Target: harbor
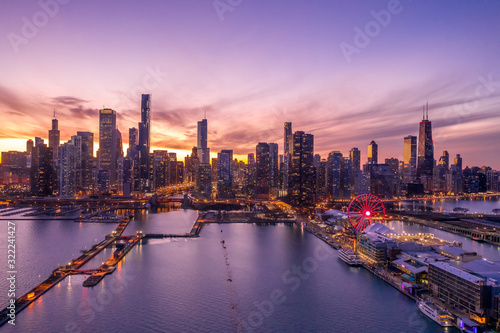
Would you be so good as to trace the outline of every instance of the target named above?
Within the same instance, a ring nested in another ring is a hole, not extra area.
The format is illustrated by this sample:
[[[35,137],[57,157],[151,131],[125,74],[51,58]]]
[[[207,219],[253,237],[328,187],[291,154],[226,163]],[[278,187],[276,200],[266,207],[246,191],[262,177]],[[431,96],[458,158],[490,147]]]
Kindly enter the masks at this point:
[[[181,218],[183,229],[174,228],[171,232],[158,232],[160,224],[155,224],[159,227],[148,227],[139,220],[134,221],[132,231],[137,234],[133,236],[123,236],[124,230],[128,230],[128,223],[120,223],[105,239],[88,250],[89,255],[99,248],[114,246],[114,253],[98,267],[91,269],[82,269],[82,265],[78,266],[78,262],[85,260],[85,253],[73,262],[74,266],[67,270],[61,270],[67,275],[47,278],[37,291],[48,290],[54,286],[63,282],[65,276],[78,274],[88,276],[83,282],[83,288],[97,286],[105,277],[116,271],[116,265],[134,247],[132,243],[136,238],[139,245],[143,239],[188,238],[196,238],[200,236],[201,230],[206,228],[210,225],[217,224],[218,228],[225,229],[226,225],[243,224],[272,228],[276,228],[279,224],[290,230],[297,229],[305,229],[334,248],[354,249],[357,244],[352,235],[338,232],[334,238],[332,234],[323,232],[326,226],[332,232],[332,227],[326,225],[320,228],[317,223],[308,221],[304,223],[287,221],[283,223],[278,219],[268,218],[267,222],[246,220],[247,212],[236,212],[229,214],[222,211],[204,211],[184,213],[180,211],[173,211],[171,216],[196,215],[187,219]],[[400,272],[385,270],[381,267],[370,262],[365,258],[361,261],[363,268],[372,275],[402,293],[414,303],[424,299],[422,291],[412,285],[416,283]],[[442,239],[429,232],[413,232],[407,229],[406,233],[398,232],[388,233],[387,237],[399,241],[420,241],[424,244],[435,246],[439,246],[443,244],[447,246],[459,245],[450,240]],[[226,257],[230,259],[233,254],[234,245],[224,231],[224,237],[226,249]],[[401,223],[396,220],[388,221],[387,225]],[[232,274],[230,279],[235,282],[239,279]],[[112,239],[116,241],[109,244],[105,242]],[[153,218],[164,214],[152,214]],[[186,244],[183,242],[179,243],[175,242],[166,244]],[[206,236],[210,235],[212,228],[210,228]],[[347,265],[338,259],[340,265]],[[117,242],[124,245],[116,247]],[[23,296],[37,296],[28,294]],[[142,219],[140,215],[136,217]],[[360,255],[360,260],[364,257]],[[418,310],[418,306],[413,307]],[[127,247],[128,242],[131,246]]]
[[[123,259],[127,252],[141,240],[142,236],[139,234],[133,238],[129,237],[125,238],[121,236],[130,220],[124,218],[114,231],[99,243],[94,245],[91,249],[84,251],[82,255],[77,258],[72,260],[66,265],[56,268],[49,277],[32,289],[17,299],[14,304],[16,315],[24,309],[34,302],[49,290],[58,284],[69,275],[80,274],[92,274],[84,283],[85,286],[94,286],[106,275],[112,273],[118,262]],[[130,243],[120,255],[107,261],[109,265],[104,264],[99,268],[95,270],[81,270],[79,269],[104,250],[120,239],[127,239]],[[0,326],[6,323],[11,318],[7,315],[11,312],[9,308],[5,308],[0,313]]]
[[[465,326],[472,330],[484,329],[487,323],[484,317],[462,309],[457,306],[451,307],[435,296],[428,286],[428,276],[427,267],[431,264],[434,273],[429,274],[441,274],[441,269],[444,274],[456,274],[475,283],[483,283],[481,278],[456,268],[464,266],[470,271],[483,272],[482,263],[491,263],[476,252],[463,249],[462,241],[442,239],[429,232],[413,232],[403,231],[395,232],[385,225],[376,223],[367,227],[364,233],[354,233],[352,230],[332,227],[317,221],[310,220],[305,223],[305,229],[323,241],[339,251],[339,258],[350,266],[361,266],[402,293],[416,302],[422,312],[441,326],[453,326],[462,330]],[[382,258],[379,245],[387,243],[387,257]],[[402,224],[401,220],[388,220],[387,225]],[[406,223],[412,223],[414,219],[405,219]],[[491,326],[497,327],[497,322],[490,322]],[[448,230],[441,228],[440,234]],[[396,246],[401,249],[395,252]],[[496,280],[491,280],[494,286]],[[394,249],[389,251],[389,246]]]

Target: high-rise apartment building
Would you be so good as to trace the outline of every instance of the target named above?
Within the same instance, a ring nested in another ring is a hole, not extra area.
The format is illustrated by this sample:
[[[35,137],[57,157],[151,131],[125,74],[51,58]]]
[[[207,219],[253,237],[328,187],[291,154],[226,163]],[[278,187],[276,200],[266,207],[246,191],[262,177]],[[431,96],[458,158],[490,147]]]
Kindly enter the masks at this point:
[[[92,181],[94,153],[93,147],[94,143],[94,136],[92,132],[77,131],[77,136],[81,137],[82,148],[81,157],[81,167],[82,173],[81,177],[82,181],[82,188],[87,191],[89,191],[93,184],[93,181]]]
[[[217,193],[219,198],[232,198],[233,196],[232,192],[233,180],[233,150],[223,150],[218,154],[217,161]]]
[[[269,195],[270,185],[270,150],[269,144],[263,142],[259,142],[256,147],[256,179],[255,196],[256,198],[267,199]]]
[[[404,164],[408,165],[412,167],[416,170],[417,162],[417,138],[418,137],[409,135],[404,138]]]
[[[378,164],[378,146],[375,141],[371,141],[371,142],[368,146],[368,164],[374,165],[372,164]]]
[[[116,147],[117,149],[116,126],[116,111],[109,109],[100,109],[99,114],[99,169],[106,170],[109,178],[109,182],[111,186],[116,183],[116,170],[117,154]]]
[[[314,136],[311,134],[307,134],[301,131],[296,131],[293,136],[293,149],[289,173],[289,180],[288,193],[291,204],[299,206],[309,206],[314,202],[315,190],[315,184],[316,180],[314,164]]]

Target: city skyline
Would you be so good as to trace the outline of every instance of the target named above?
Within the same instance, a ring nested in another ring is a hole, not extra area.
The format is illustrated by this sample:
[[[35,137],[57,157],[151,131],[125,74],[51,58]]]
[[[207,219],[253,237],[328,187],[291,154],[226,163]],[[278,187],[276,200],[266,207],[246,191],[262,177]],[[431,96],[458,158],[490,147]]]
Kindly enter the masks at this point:
[[[0,139],[0,151],[24,150],[26,140],[35,136],[46,138],[53,110],[57,111],[61,143],[80,130],[98,133],[98,109],[109,108],[117,111],[117,127],[123,133],[137,125],[141,110],[140,93],[154,95],[151,110],[151,147],[177,152],[179,157],[189,154],[196,141],[196,123],[206,111],[209,122],[209,145],[213,156],[224,149],[232,149],[239,160],[254,150],[257,142],[277,142],[282,152],[282,123],[291,120],[294,128],[315,135],[315,152],[325,158],[330,151],[348,152],[354,147],[360,148],[362,163],[366,161],[368,144],[373,140],[379,145],[379,160],[392,157],[403,160],[403,136],[417,135],[422,103],[429,100],[429,118],[433,123],[434,150],[437,154],[445,149],[452,155],[461,154],[465,165],[488,165],[499,170],[500,157],[491,153],[489,142],[498,142],[500,118],[498,111],[500,86],[495,62],[500,48],[492,42],[500,25],[495,15],[500,5],[493,2],[456,4],[451,12],[446,4],[401,1],[394,9],[385,1],[344,4],[307,4],[283,1],[269,4],[245,2],[220,16],[211,3],[182,4],[170,2],[145,6],[125,2],[119,12],[115,13],[113,3],[96,7],[97,2],[90,1],[84,6],[75,2],[58,5],[57,11],[25,43],[13,44],[12,36],[23,36],[24,17],[30,23],[35,14],[48,12],[37,3],[27,5],[9,4],[9,15],[4,14],[0,27],[6,36],[1,42],[5,62],[9,63],[0,82],[0,113],[6,121]],[[378,32],[362,48],[356,32],[372,26],[381,19]],[[272,20],[261,17],[257,9],[274,14]],[[393,10],[386,25],[380,14]],[[357,47],[358,52],[346,54],[346,45]],[[87,24],[90,13],[97,24],[89,28]],[[137,52],[151,45],[150,52]]]
[[[6,258],[0,285],[0,324],[28,332],[280,332],[500,332],[500,155],[496,146],[500,141],[500,0],[465,1],[405,0],[183,0],[85,0],[2,1],[0,16],[0,119],[0,218],[6,225],[0,243]]]
[[[399,138],[401,142],[401,151],[398,155],[398,157],[389,156],[378,159],[378,145],[373,139],[369,144],[365,145],[366,149],[357,150],[361,164],[371,164],[371,154],[374,154],[374,159],[375,163],[383,163],[384,160],[395,158],[401,162],[406,162],[407,144],[407,139],[412,137],[416,140],[416,136],[409,135]],[[3,150],[3,152],[15,152],[17,151],[22,152],[27,150],[28,146],[28,141],[33,141],[33,139],[40,139],[45,141],[49,144],[50,140],[55,147],[56,142],[50,137],[55,130],[59,135],[58,120],[54,112],[54,116],[52,120],[52,129],[48,130],[49,136],[39,136],[30,138],[23,142],[23,146],[18,150]],[[202,120],[197,122],[198,129],[196,141],[191,148],[196,148],[200,149],[200,125],[202,129],[204,139],[202,139],[203,145],[206,146],[209,141],[210,131],[208,131],[207,118],[203,118]],[[168,151],[175,154],[181,159],[189,157],[193,150],[185,150],[169,149],[165,147],[151,147],[148,149],[144,147],[152,153],[154,151]],[[323,154],[318,153],[315,149],[314,154],[321,156],[321,160],[327,160],[330,153],[337,152],[342,152],[350,155],[353,149],[358,149],[363,146],[362,144],[353,147],[347,151],[339,150],[331,150]],[[276,145],[280,156],[286,156],[281,154],[285,151],[286,147],[285,140],[287,139],[282,137],[280,142],[271,144]],[[99,130],[98,128],[96,137],[97,143],[94,139],[93,150],[93,157],[98,159],[99,143]],[[213,151],[209,148],[205,148],[208,152],[209,156],[208,161],[216,159],[219,153],[228,149],[221,149],[218,151]],[[449,154],[446,148],[440,151],[434,151],[432,154],[434,163],[437,164],[440,160],[440,153],[444,152]],[[128,138],[134,140],[139,132],[135,127],[128,128]],[[233,154],[234,158],[248,163],[248,154]],[[424,111],[423,119],[421,119],[420,126],[421,128],[422,123],[431,123],[431,119],[428,118],[428,111]],[[119,114],[114,110],[107,108],[105,108],[98,111],[97,119],[98,123],[103,110],[113,111],[117,120]],[[470,164],[464,164],[464,166],[483,166],[492,167],[491,165],[487,165],[478,161],[470,162]],[[125,156],[130,149],[130,145],[123,143],[121,153],[125,154]],[[72,139],[75,134],[72,134],[66,141],[63,137],[57,146],[64,144],[67,141]],[[292,121],[285,121],[285,132],[287,124],[291,127]],[[79,131],[76,133],[83,133],[96,134],[90,131]],[[255,141],[252,152],[255,152],[255,148],[260,143]],[[151,94],[140,94],[143,100],[145,95],[150,99]],[[290,135],[300,130],[293,130],[289,127]],[[121,134],[117,125],[116,126],[115,131],[121,135]],[[424,109],[428,108],[428,105],[423,105]],[[139,145],[136,143],[135,149],[138,149]],[[136,131],[136,134],[131,134],[131,131]],[[375,148],[370,151],[373,144]],[[456,153],[459,155],[464,155],[459,152]],[[141,126],[141,122],[139,122],[139,127]],[[120,136],[120,145],[122,140]],[[226,145],[227,148],[233,148]],[[363,158],[363,152],[364,151],[365,155]],[[202,158],[203,154],[198,157]],[[148,109],[148,116],[150,109]]]

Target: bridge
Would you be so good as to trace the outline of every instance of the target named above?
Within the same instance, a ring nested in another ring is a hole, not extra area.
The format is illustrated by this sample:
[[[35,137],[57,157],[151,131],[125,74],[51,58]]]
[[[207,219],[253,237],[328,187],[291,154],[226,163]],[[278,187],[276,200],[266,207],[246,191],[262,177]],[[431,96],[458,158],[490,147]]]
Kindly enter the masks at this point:
[[[199,235],[192,235],[191,233],[181,234],[165,234],[153,233],[149,233],[151,234],[146,234],[145,233],[144,238],[149,239],[168,238],[188,238],[199,237]]]

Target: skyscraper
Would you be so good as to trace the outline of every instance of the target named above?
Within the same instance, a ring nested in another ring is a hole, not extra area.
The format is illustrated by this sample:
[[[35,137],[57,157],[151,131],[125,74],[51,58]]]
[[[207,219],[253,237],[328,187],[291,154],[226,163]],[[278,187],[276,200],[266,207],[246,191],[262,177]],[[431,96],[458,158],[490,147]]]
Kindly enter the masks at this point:
[[[139,131],[139,136],[138,149],[140,156],[140,180],[141,190],[144,191],[150,190],[150,121],[151,94],[141,94],[141,121],[138,125]]]
[[[368,146],[368,164],[378,164],[378,145],[374,142],[376,141],[371,141],[371,142]]]
[[[444,167],[447,171],[449,168],[449,154],[447,150],[443,151],[443,155],[440,157],[438,165],[440,165]]]
[[[152,189],[156,190],[169,184],[169,176],[168,169],[170,160],[168,150],[153,150],[153,160],[152,162],[153,166],[152,175],[153,173],[152,182]]]
[[[132,157],[135,156],[135,152],[137,151],[137,147],[138,143],[139,133],[137,128],[133,127],[134,128],[129,128],[129,147],[127,151],[127,155],[128,157]]]
[[[31,168],[32,155],[33,147],[34,149],[34,144],[33,140],[29,139],[26,144],[27,160],[27,168]]]
[[[210,151],[208,147],[208,139],[207,135],[208,131],[208,123],[206,118],[205,118],[198,122],[197,143],[197,153],[199,161],[197,176],[197,184],[198,190],[206,196],[211,198],[212,190],[212,172],[210,164]]]
[[[264,142],[260,142],[256,147],[256,181],[255,194],[256,198],[267,199],[269,194],[270,186],[270,156],[269,145]]]
[[[52,120],[52,127],[48,134],[49,134],[49,148],[51,148],[53,152],[53,160],[57,162],[58,156],[58,149],[60,142],[60,132],[58,128],[58,121],[56,117],[56,112],[54,109],[54,116]]]
[[[59,196],[74,196],[78,188],[81,187],[81,166],[82,138],[79,136],[73,136],[71,140],[63,144],[59,148],[59,159],[60,163],[59,170]]]
[[[409,165],[416,169],[417,159],[417,138],[418,137],[409,135],[404,138],[404,164]]]
[[[32,151],[32,162],[30,179],[31,183],[31,194],[34,196],[48,196],[53,194],[54,188],[54,182],[55,174],[52,161],[53,157],[52,149],[47,146],[42,140],[38,140]]]
[[[312,204],[314,200],[315,190],[315,182],[314,153],[314,136],[311,134],[307,134],[301,131],[296,131],[293,136],[293,149],[289,173],[289,180],[288,193],[291,204],[301,206],[307,206]]]
[[[256,164],[255,157],[253,153],[249,153],[247,157],[248,162],[245,169],[244,181],[244,185],[245,191],[248,195],[253,196],[254,194],[255,185],[256,181]]]
[[[343,156],[340,151],[333,151],[329,153],[328,160],[328,175],[327,175],[329,195],[331,195],[333,199],[340,199],[342,190],[341,181],[341,167]]]
[[[283,167],[281,171],[282,179],[283,189],[288,189],[289,179],[288,181],[291,159],[291,155],[293,151],[293,143],[292,122],[284,122],[284,148],[283,163]]]
[[[463,162],[461,157],[460,154],[456,154],[454,161],[455,168],[456,174],[454,193],[459,194],[463,193]]]
[[[121,133],[118,128],[117,130],[116,128],[116,149],[117,159],[121,157],[123,157],[123,145]]]
[[[93,133],[89,132],[78,131],[77,136],[81,137],[82,145],[81,161],[82,177],[82,186],[85,190],[89,190],[93,186],[92,179],[92,170],[94,155],[93,157],[94,152],[93,149],[94,141],[94,137]]]
[[[360,150],[357,148],[355,147],[351,149],[349,153],[349,157],[351,161],[353,172],[355,172],[360,171],[361,167],[361,159]]]
[[[198,167],[197,182],[198,191],[202,194],[206,196],[207,198],[211,198],[212,194],[212,172],[210,163],[200,163]]]
[[[232,198],[233,174],[233,150],[223,150],[218,154],[217,161],[217,193],[220,198]]]
[[[351,196],[352,189],[353,187],[351,183],[352,183],[352,178],[351,178],[353,174],[352,168],[352,164],[351,159],[347,157],[343,157],[341,160],[341,170],[340,174],[341,196],[344,199],[349,199]]]
[[[28,139],[30,140],[27,140],[26,145],[26,150],[27,154],[31,154],[34,146],[34,143],[32,139]]]
[[[418,148],[418,159],[417,176],[421,178],[423,176],[427,176],[427,178],[432,178],[434,165],[434,152],[432,136],[432,129],[431,122],[428,118],[428,104],[424,106],[423,119],[420,123],[419,131]]]
[[[205,118],[198,122],[197,143],[197,148],[198,156],[200,163],[210,163],[210,155],[208,147],[208,141],[207,137],[208,127],[208,123],[206,118]]]
[[[117,154],[116,149],[117,145],[116,130],[116,111],[109,109],[101,109],[99,112],[99,169],[106,170],[109,177],[110,186],[116,183],[116,170]]]
[[[284,125],[284,155],[285,155],[292,152],[293,147],[293,143],[292,139],[293,139],[292,127],[292,123],[290,122],[285,122]]]
[[[358,148],[355,147],[350,150],[349,155],[351,169],[350,180],[349,178],[350,183],[350,187],[351,193],[357,194],[360,193],[361,173],[362,175],[361,166],[361,154]]]
[[[186,178],[185,178],[188,183],[195,183],[196,181],[196,174],[197,176],[199,162],[197,154],[197,147],[192,147],[192,151],[191,155],[185,157],[185,168]]]
[[[269,184],[270,188],[277,188],[279,183],[279,157],[278,144],[276,143],[268,143],[269,149],[269,156],[270,176],[270,180]]]

